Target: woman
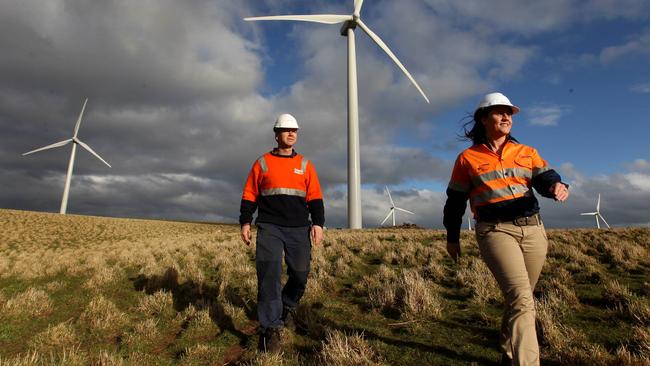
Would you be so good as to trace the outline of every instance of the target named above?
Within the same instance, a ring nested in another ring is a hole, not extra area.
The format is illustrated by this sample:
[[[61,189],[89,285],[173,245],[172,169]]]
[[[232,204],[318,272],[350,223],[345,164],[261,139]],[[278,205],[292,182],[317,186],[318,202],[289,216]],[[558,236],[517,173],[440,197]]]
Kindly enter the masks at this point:
[[[534,148],[519,143],[511,136],[512,116],[521,110],[500,93],[490,93],[483,97],[473,115],[473,120],[466,125],[465,136],[473,142],[472,146],[462,152],[457,158],[447,190],[447,199],[444,209],[444,224],[447,230],[447,252],[457,262],[460,255],[460,229],[468,198],[474,217],[477,221],[475,230],[481,256],[500,286],[505,302],[500,341],[503,354],[503,364],[526,365],[539,365],[539,349],[536,335],[533,290],[540,275],[547,251],[547,240],[543,224],[539,214],[539,206],[532,189],[533,187],[540,195],[563,202],[569,197],[568,185],[562,183],[559,175],[547,165]],[[471,130],[466,129],[468,124],[473,124]]]

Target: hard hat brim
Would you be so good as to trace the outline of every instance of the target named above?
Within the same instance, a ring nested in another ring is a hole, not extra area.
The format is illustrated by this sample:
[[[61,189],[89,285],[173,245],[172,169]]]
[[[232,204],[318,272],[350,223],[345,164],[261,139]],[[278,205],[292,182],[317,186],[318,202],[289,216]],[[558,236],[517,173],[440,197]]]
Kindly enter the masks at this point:
[[[476,115],[480,110],[490,108],[497,106],[507,106],[511,108],[513,113],[512,112],[513,115],[518,113],[520,112],[520,108],[514,105],[510,104],[509,104],[497,103],[499,104],[495,104],[481,107],[476,108],[475,112],[474,110],[474,115]]]

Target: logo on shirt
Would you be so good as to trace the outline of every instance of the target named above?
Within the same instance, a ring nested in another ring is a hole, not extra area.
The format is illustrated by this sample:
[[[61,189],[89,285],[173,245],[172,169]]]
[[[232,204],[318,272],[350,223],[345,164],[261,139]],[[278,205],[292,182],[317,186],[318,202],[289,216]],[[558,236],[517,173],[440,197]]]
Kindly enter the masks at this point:
[[[294,169],[294,173],[297,174],[302,175],[304,174],[304,170],[299,169],[295,168]]]

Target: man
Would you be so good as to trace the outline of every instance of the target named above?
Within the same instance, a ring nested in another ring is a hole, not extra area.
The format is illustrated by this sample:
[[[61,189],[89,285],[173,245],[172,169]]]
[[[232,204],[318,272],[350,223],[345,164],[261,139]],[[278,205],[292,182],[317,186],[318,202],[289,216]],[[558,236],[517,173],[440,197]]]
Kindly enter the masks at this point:
[[[254,211],[258,210],[257,220],[256,265],[258,284],[258,315],[261,331],[259,346],[260,351],[278,353],[280,349],[280,330],[283,325],[292,323],[299,301],[305,291],[311,255],[311,243],[317,245],[323,239],[324,209],[321,189],[316,172],[311,163],[292,148],[297,141],[299,127],[295,118],[289,114],[282,114],[277,119],[273,128],[277,145],[272,151],[263,155],[253,164],[244,188],[240,209],[241,238],[249,246],[251,241],[251,225]],[[287,266],[288,279],[285,285],[281,290],[282,257],[284,253]]]

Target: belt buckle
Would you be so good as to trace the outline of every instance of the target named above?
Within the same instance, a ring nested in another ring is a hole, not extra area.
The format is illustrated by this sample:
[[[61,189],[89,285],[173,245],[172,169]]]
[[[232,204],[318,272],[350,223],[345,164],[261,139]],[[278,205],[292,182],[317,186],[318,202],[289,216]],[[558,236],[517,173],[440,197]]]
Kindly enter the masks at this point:
[[[537,225],[537,222],[536,215],[531,215],[533,216],[524,217],[520,217],[513,220],[513,224],[517,226],[528,226]]]

